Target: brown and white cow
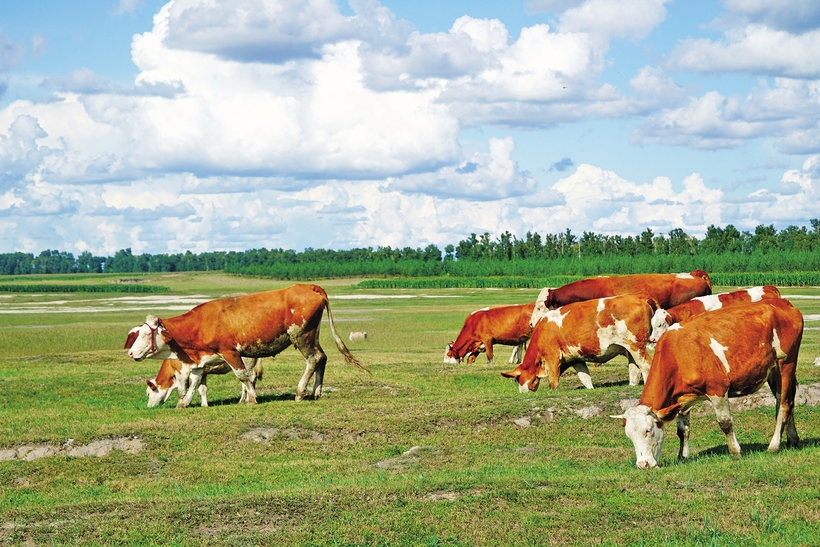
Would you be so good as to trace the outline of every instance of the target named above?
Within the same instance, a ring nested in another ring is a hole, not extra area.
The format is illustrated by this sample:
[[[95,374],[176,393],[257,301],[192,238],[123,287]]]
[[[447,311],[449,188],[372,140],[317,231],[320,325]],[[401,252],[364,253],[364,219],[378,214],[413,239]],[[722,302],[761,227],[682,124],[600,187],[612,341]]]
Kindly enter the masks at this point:
[[[729,292],[697,297],[668,309],[658,309],[652,321],[653,330],[649,341],[654,344],[666,330],[672,325],[700,313],[712,311],[731,305],[743,303],[755,302],[771,298],[780,298],[780,291],[776,286],[766,285]]]
[[[132,330],[126,342],[129,357],[138,361],[148,358],[174,358],[186,363],[202,367],[210,363],[221,361],[227,362],[246,390],[248,403],[256,403],[256,395],[253,382],[254,371],[243,363],[242,357],[260,358],[274,356],[291,345],[297,348],[306,359],[306,369],[297,386],[296,401],[304,398],[309,380],[315,374],[313,397],[320,398],[327,357],[319,344],[319,330],[323,312],[326,308],[333,339],[338,349],[348,363],[367,370],[349,351],[335,328],[326,292],[317,285],[295,285],[288,288],[214,300],[199,305],[182,315],[166,319],[160,319],[150,315],[142,325]],[[187,406],[197,386],[191,385],[182,406]]]
[[[207,376],[211,374],[225,374],[233,370],[225,361],[217,361],[210,363],[203,367],[193,367],[176,359],[168,359],[163,361],[155,378],[146,380],[147,385],[146,392],[150,409],[166,402],[176,387],[180,403],[184,400],[190,386],[198,384],[196,389],[200,396],[201,406],[207,407]],[[253,384],[262,377],[263,369],[261,359],[253,358],[243,358],[246,368],[253,368],[255,373]],[[239,402],[247,402],[248,393],[243,385]],[[192,382],[190,377],[198,375],[202,377],[199,380]]]
[[[675,420],[680,441],[679,458],[688,458],[689,414],[693,404],[708,399],[714,408],[719,426],[726,435],[729,453],[740,456],[741,448],[734,434],[729,398],[753,394],[767,381],[776,399],[776,426],[768,450],[772,452],[779,450],[782,435],[785,429],[788,445],[795,446],[800,442],[795,428],[793,412],[797,384],[795,372],[803,329],[803,315],[785,299],[769,299],[754,303],[742,304],[698,315],[674,325],[658,341],[650,372],[638,405],[626,410],[622,416],[612,416],[623,420],[626,433],[635,446],[637,468],[649,468],[657,465],[663,439],[663,424]]]
[[[616,276],[604,276],[584,279],[569,283],[558,288],[543,288],[536,301],[530,325],[534,326],[541,317],[549,310],[575,302],[632,293],[636,294],[641,293],[653,297],[661,308],[669,308],[698,296],[710,295],[712,291],[711,279],[704,270],[696,270],[689,273],[667,274],[640,274]]]
[[[482,351],[486,352],[488,363],[493,364],[493,345],[498,344],[515,346],[509,362],[520,361],[520,356],[530,336],[529,320],[533,311],[534,303],[493,307],[481,309],[473,312],[466,318],[462,328],[456,340],[446,346],[444,363],[458,363],[466,358],[468,364],[474,363],[476,358]]]
[[[630,385],[637,385],[642,377],[646,380],[650,367],[650,359],[646,347],[651,326],[651,318],[658,306],[653,297],[631,294],[572,303],[547,312],[544,318],[535,325],[523,363],[511,372],[501,372],[502,376],[515,379],[522,393],[537,390],[541,378],[548,377],[550,388],[556,388],[561,374],[569,367],[573,367],[584,386],[589,389],[593,387],[586,362],[604,363],[619,355],[625,355],[629,362]]]

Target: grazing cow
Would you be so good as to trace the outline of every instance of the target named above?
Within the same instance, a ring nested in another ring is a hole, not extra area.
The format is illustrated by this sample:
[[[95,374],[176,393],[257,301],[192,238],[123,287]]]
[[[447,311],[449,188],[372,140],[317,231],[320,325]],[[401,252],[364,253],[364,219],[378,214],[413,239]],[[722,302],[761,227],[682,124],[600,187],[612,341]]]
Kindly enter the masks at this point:
[[[517,349],[529,340],[531,330],[528,323],[533,311],[534,303],[486,308],[472,312],[466,319],[457,338],[446,347],[444,363],[460,363],[466,356],[468,365],[474,363],[476,358],[482,351],[486,351],[488,363],[493,364],[493,344],[511,345],[516,346],[510,358],[510,364],[518,354],[520,360],[521,349]]]
[[[788,445],[795,446],[799,443],[793,413],[797,383],[795,373],[803,329],[803,315],[785,299],[769,299],[754,303],[741,304],[695,316],[674,325],[658,341],[649,376],[638,405],[613,418],[622,419],[627,436],[632,440],[636,451],[637,468],[649,468],[657,465],[663,439],[663,424],[675,419],[680,445],[678,458],[688,458],[689,413],[694,403],[708,399],[713,405],[719,426],[726,435],[729,453],[740,456],[741,450],[734,433],[729,398],[753,394],[767,381],[776,399],[776,427],[768,448],[771,453],[779,450],[782,435],[785,429]]]
[[[146,394],[148,398],[148,407],[152,408],[164,403],[168,400],[174,388],[178,390],[178,397],[180,402],[184,400],[189,386],[194,385],[191,381],[191,375],[200,375],[201,379],[197,382],[198,386],[197,390],[200,395],[201,406],[207,407],[207,375],[212,374],[224,374],[231,371],[231,367],[224,361],[216,361],[203,367],[193,367],[176,359],[164,359],[155,379],[147,379]],[[263,371],[261,359],[242,358],[246,368],[253,368],[255,372],[254,387],[256,380],[261,379]],[[241,394],[240,402],[246,402],[248,394],[243,385]]]
[[[349,341],[362,341],[367,339],[367,332],[360,332],[356,331],[358,332],[350,332],[349,337]]]
[[[667,274],[641,274],[617,276],[606,276],[584,279],[569,283],[557,289],[546,288],[542,289],[536,301],[530,325],[534,326],[547,311],[570,303],[632,293],[642,293],[654,298],[661,308],[669,308],[698,296],[709,295],[712,291],[711,279],[704,270],[696,270],[689,273]]]
[[[625,355],[629,362],[630,385],[638,385],[641,375],[646,380],[650,367],[650,360],[646,347],[651,326],[651,318],[658,306],[654,299],[646,295],[630,294],[572,303],[548,312],[533,330],[531,340],[521,365],[511,372],[501,372],[502,376],[515,379],[521,392],[536,391],[541,378],[548,377],[550,388],[556,388],[561,374],[569,367],[573,367],[584,386],[589,389],[593,387],[586,362],[604,363],[619,355]]]
[[[755,302],[770,298],[780,298],[780,292],[778,288],[771,285],[766,285],[730,292],[698,297],[668,309],[658,309],[652,321],[652,333],[649,341],[654,344],[666,330],[672,325],[699,313],[717,310],[725,306],[741,303]]]
[[[256,393],[253,385],[254,371],[243,363],[242,357],[260,358],[274,356],[291,345],[297,348],[306,359],[306,369],[297,386],[296,401],[304,398],[309,380],[315,374],[313,397],[318,399],[321,395],[323,379],[327,357],[319,344],[319,332],[323,311],[327,309],[328,320],[333,338],[338,349],[348,363],[367,370],[347,349],[335,328],[326,291],[315,285],[295,285],[288,288],[214,300],[199,305],[182,315],[163,320],[149,315],[143,325],[132,330],[126,342],[129,357],[139,361],[146,358],[175,358],[185,363],[201,367],[216,361],[227,362],[246,390],[248,403],[256,403]],[[198,376],[192,376],[192,382],[182,406],[189,405]]]

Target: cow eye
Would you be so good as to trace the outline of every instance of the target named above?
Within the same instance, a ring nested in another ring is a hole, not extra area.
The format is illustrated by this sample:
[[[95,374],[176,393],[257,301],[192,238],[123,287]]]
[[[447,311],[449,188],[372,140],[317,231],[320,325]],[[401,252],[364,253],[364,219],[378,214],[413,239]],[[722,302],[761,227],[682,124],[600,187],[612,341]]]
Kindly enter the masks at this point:
[[[651,436],[653,429],[651,427],[646,429],[645,434],[647,437]]]

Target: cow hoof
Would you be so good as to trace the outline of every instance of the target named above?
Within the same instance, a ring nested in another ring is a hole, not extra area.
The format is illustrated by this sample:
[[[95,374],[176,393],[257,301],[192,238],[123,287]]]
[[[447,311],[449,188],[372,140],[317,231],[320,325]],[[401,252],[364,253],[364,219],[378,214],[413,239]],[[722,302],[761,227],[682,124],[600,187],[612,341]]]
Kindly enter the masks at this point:
[[[304,393],[297,393],[295,397],[295,401],[302,401],[304,398]]]

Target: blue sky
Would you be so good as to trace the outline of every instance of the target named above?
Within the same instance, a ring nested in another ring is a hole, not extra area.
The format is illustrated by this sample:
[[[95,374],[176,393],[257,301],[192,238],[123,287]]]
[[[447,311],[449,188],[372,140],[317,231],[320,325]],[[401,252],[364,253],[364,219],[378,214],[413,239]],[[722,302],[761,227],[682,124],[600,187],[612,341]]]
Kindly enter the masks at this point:
[[[459,242],[471,233],[584,232],[630,235],[650,228],[657,234],[679,228],[699,238],[711,224],[752,231],[759,224],[807,226],[820,212],[820,6],[816,1],[742,0],[523,0],[519,2],[350,0],[177,0],[171,3],[144,0],[30,1],[5,4],[0,12],[0,252],[58,250],[108,255],[127,246],[140,253],[281,248],[421,247]]]

